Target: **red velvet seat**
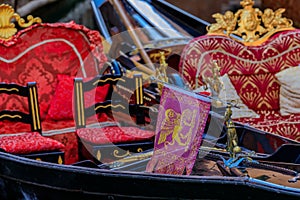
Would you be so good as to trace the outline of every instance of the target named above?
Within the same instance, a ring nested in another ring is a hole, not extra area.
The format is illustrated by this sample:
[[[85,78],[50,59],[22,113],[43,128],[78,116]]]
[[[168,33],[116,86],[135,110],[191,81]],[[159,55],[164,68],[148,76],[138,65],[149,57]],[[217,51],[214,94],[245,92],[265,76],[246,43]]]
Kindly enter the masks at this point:
[[[92,157],[96,160],[102,162],[109,162],[118,159],[136,152],[140,152],[153,147],[154,131],[141,129],[136,123],[131,116],[137,116],[136,113],[139,113],[141,117],[138,117],[138,122],[144,123],[142,113],[145,111],[142,109],[143,99],[142,77],[136,75],[135,78],[129,78],[113,75],[103,75],[96,77],[92,80],[84,82],[82,78],[75,78],[75,90],[74,95],[75,99],[75,103],[74,107],[76,116],[76,131],[80,141],[82,151],[87,153],[81,155],[86,158]],[[88,106],[85,105],[84,93],[96,87],[102,87],[107,84],[111,85],[111,91],[116,91],[116,87],[121,90],[125,88],[125,92],[132,91],[128,99],[125,98],[114,92],[108,94],[107,100],[100,102],[95,101],[94,105]],[[104,112],[107,113],[116,121],[101,122],[93,127],[87,126],[87,123],[92,121],[91,118]],[[118,120],[119,113],[125,114],[132,123]],[[128,123],[126,125],[121,123]]]
[[[55,140],[41,136],[41,134],[37,132],[27,132],[25,133],[16,134],[10,135],[1,135],[0,140],[0,148],[7,152],[20,155],[25,154],[29,154],[42,152],[59,151],[64,151],[64,145],[61,143]]]
[[[15,110],[0,110],[0,119],[3,123],[1,124],[5,126],[5,122],[9,121],[22,123],[30,125],[26,131],[22,133],[5,134],[1,134],[0,139],[0,148],[6,152],[46,161],[52,161],[54,156],[54,162],[58,163],[62,163],[64,158],[64,145],[58,141],[48,138],[41,136],[41,129],[42,131],[41,123],[37,91],[36,82],[29,82],[26,86],[22,86],[17,84],[0,83],[0,93],[3,94],[19,96],[23,97],[28,101],[23,103],[28,104],[28,112],[25,112],[14,109]],[[10,123],[9,126],[17,126]]]

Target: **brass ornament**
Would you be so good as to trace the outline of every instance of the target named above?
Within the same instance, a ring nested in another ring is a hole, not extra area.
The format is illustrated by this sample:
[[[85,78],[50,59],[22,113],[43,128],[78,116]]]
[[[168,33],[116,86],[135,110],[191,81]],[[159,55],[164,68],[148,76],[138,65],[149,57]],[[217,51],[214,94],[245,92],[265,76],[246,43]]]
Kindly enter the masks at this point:
[[[59,156],[58,159],[58,164],[63,164],[63,160],[61,156]]]
[[[222,107],[223,105],[223,103],[219,100],[219,96],[221,91],[224,87],[224,84],[221,80],[220,72],[220,68],[218,64],[214,59],[213,61],[212,72],[212,76],[208,76],[204,77],[203,78],[204,85],[206,90],[209,88],[211,92],[212,100],[212,105],[215,107]]]
[[[263,13],[259,8],[253,8],[254,2],[253,0],[242,0],[240,3],[243,9],[239,9],[236,13],[230,11],[226,11],[224,15],[217,13],[211,16],[216,19],[216,23],[211,24],[207,28],[208,34],[224,34],[228,36],[236,35],[242,38],[242,42],[246,45],[255,45],[260,44],[267,40],[270,36],[277,32],[285,30],[290,30],[294,29],[293,25],[293,21],[282,16],[285,11],[285,8],[280,8],[275,11],[269,8],[265,9]],[[233,39],[237,39],[234,36]]]
[[[9,40],[12,36],[16,34],[18,30],[13,22],[13,20],[18,23],[19,27],[24,28],[26,28],[30,26],[34,23],[40,23],[42,22],[41,18],[37,17],[34,18],[32,15],[27,16],[27,22],[22,18],[21,18],[19,14],[15,13],[14,9],[10,5],[6,4],[1,4],[0,7],[0,13],[1,17],[0,24],[0,39],[7,40]]]
[[[227,107],[224,118],[225,124],[227,128],[227,145],[226,149],[229,153],[231,158],[235,158],[237,154],[241,152],[241,147],[238,146],[238,138],[236,130],[234,123],[231,118],[232,114],[231,106],[230,103]]]

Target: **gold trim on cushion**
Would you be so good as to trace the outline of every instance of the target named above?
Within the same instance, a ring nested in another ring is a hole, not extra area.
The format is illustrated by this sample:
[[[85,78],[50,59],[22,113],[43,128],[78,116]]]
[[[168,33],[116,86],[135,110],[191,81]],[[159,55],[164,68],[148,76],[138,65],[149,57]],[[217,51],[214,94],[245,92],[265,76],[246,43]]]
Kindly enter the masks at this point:
[[[232,34],[239,36],[243,40],[239,40],[235,37],[231,37],[243,43],[248,46],[252,46],[261,44],[267,40],[271,36],[278,32],[286,30],[290,30],[294,29],[293,25],[293,21],[281,16],[285,12],[285,8],[280,8],[275,11],[269,8],[265,9],[263,12],[257,8],[253,8],[254,2],[253,0],[242,0],[240,3],[243,9],[239,9],[236,13],[230,11],[226,11],[224,15],[217,13],[211,16],[216,19],[216,23],[212,24],[207,27],[208,34],[212,34],[232,36]]]
[[[7,40],[17,33],[17,28],[15,28],[15,24],[11,22],[13,21],[11,20],[16,20],[17,24],[18,22],[19,27],[24,28],[31,26],[34,23],[40,23],[42,22],[41,18],[37,17],[34,18],[32,15],[28,15],[27,18],[27,24],[23,18],[21,18],[19,14],[15,13],[14,9],[10,5],[6,4],[1,4],[0,7],[0,14],[1,18],[0,23],[0,39]]]

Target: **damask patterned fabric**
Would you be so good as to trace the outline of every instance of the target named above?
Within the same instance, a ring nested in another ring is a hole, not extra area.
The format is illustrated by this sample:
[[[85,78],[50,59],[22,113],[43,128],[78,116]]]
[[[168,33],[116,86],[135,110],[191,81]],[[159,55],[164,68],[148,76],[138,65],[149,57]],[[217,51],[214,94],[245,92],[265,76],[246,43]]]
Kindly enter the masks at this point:
[[[128,127],[110,126],[106,126],[108,127],[98,128],[85,128],[77,129],[77,133],[80,139],[94,144],[104,144],[117,143],[121,143],[137,141],[149,140],[154,137],[154,131],[144,130],[134,127]]]
[[[58,74],[64,74],[69,76],[88,77],[94,77],[98,72],[106,61],[106,57],[103,52],[102,42],[100,33],[73,22],[67,23],[44,23],[34,25],[19,32],[9,40],[0,40],[0,72],[1,70],[0,82],[13,82],[25,85],[29,81],[36,81],[38,88],[38,97],[42,122],[43,133],[51,130],[53,134],[49,136],[66,145],[65,150],[65,163],[70,164],[77,161],[78,157],[77,147],[78,143],[75,128],[74,120],[64,116],[65,112],[61,113],[57,113],[60,120],[46,119],[50,105],[53,99],[58,81]],[[18,97],[11,95],[9,96],[1,95],[0,100],[0,108],[13,109],[27,112],[27,99]],[[0,123],[0,134],[23,133],[30,130],[30,126],[22,123],[7,123],[9,124]]]
[[[235,120],[243,123],[248,124],[254,127],[267,132],[276,134],[293,140],[300,141],[300,113],[298,114],[291,114],[286,116],[282,116],[279,112],[279,111],[270,110],[268,111],[259,111],[256,113],[260,115],[260,118],[245,118],[235,119]]]
[[[9,136],[1,136],[0,139],[0,148],[6,151],[7,152],[15,154],[28,154],[34,152],[39,152],[57,150],[64,151],[64,145],[57,141],[52,139],[41,136],[38,132],[30,132],[21,134],[16,134]]]
[[[101,38],[99,32],[90,30],[83,26],[72,22],[68,23],[37,24],[30,27],[19,32],[8,41],[0,40],[0,69],[1,71],[0,82],[14,82],[24,85],[31,80],[37,82],[41,116],[43,120],[45,118],[57,84],[57,74],[61,73],[74,76],[94,76],[102,65],[107,60],[102,50]],[[4,96],[0,101],[1,108],[17,108],[26,111],[26,101],[15,97],[11,98]]]
[[[285,117],[279,115],[280,104],[279,103],[280,85],[275,76],[277,73],[285,69],[298,66],[300,62],[300,56],[298,56],[300,51],[300,29],[280,32],[274,35],[265,42],[258,46],[246,46],[224,35],[207,35],[196,38],[189,43],[183,51],[179,67],[179,71],[190,84],[193,89],[197,88],[203,84],[202,79],[205,76],[210,76],[212,73],[213,60],[216,60],[220,68],[220,75],[227,73],[238,94],[243,102],[251,109],[255,111],[261,117],[256,119],[250,118],[242,118],[238,120],[245,123],[249,123],[254,126],[263,130],[267,130],[277,134],[286,136],[290,138],[295,138],[300,139],[300,128],[298,125],[297,118],[292,118],[296,115]],[[298,132],[296,137],[294,132]]]

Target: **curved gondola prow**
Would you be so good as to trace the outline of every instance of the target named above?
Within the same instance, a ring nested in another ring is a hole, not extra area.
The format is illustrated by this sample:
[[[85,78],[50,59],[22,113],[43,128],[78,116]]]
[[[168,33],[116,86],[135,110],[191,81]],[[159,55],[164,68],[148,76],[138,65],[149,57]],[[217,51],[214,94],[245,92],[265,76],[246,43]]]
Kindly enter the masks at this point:
[[[167,2],[163,0],[149,0],[144,3],[148,4],[160,13],[186,31],[190,36],[195,37],[207,34],[206,28],[209,24],[209,23]],[[107,23],[109,21],[115,21],[116,24],[120,24],[119,18],[114,17],[116,13],[112,10],[113,7],[108,0],[91,0],[91,4],[99,30],[103,36],[107,41],[111,43],[111,35],[108,28]],[[136,12],[140,15],[139,17],[141,24],[148,24],[149,19],[148,19],[138,11]],[[106,14],[102,12],[106,9],[110,9],[110,20],[107,16],[103,16]],[[130,2],[126,2],[122,1],[130,6]],[[134,7],[135,11],[138,8]],[[143,19],[144,23],[141,22]],[[152,26],[154,25],[150,23]]]

